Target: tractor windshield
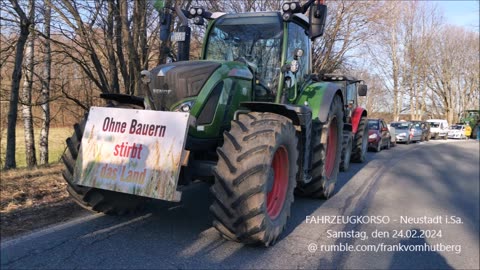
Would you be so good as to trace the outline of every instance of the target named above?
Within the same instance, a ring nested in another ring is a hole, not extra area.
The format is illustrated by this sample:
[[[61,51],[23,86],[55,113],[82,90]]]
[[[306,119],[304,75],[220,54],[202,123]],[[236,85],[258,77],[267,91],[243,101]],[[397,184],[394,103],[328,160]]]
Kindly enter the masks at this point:
[[[210,60],[239,61],[245,62],[255,71],[257,80],[261,80],[262,84],[273,90],[276,86],[280,70],[283,33],[282,22],[280,18],[276,13],[268,16],[225,16],[217,20],[211,30],[207,40],[205,59]]]

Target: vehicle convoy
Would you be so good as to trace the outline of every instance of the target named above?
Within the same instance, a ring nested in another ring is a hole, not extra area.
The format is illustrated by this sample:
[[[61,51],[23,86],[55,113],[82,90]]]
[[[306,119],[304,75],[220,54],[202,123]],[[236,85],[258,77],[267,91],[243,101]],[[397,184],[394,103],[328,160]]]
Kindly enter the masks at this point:
[[[341,74],[323,74],[322,81],[326,81],[334,83],[341,88],[344,96],[345,118],[346,123],[351,124],[351,130],[347,129],[344,129],[342,150],[340,168],[341,171],[347,171],[349,167],[350,161],[360,163],[364,162],[366,158],[366,154],[368,147],[367,110],[358,105],[357,96],[367,96],[367,88],[364,82],[353,77]]]
[[[447,139],[448,135],[449,126],[447,120],[441,119],[430,119],[426,121],[431,124],[430,125],[430,130],[431,138],[435,139],[436,140],[440,138]]]
[[[195,180],[210,181],[214,201],[210,208],[214,218],[213,225],[225,238],[249,244],[262,244],[266,246],[274,244],[285,227],[289,216],[294,193],[315,198],[328,198],[332,196],[339,169],[344,131],[354,130],[351,123],[344,118],[352,116],[343,106],[350,98],[338,84],[323,80],[321,75],[312,73],[311,61],[312,41],[323,34],[327,9],[323,2],[310,0],[302,6],[299,2],[289,2],[282,5],[283,12],[265,12],[234,14],[212,13],[200,7],[191,8],[188,12],[175,6],[175,11],[182,21],[183,34],[175,34],[179,42],[178,60],[186,60],[162,65],[141,73],[145,92],[138,96],[107,94],[100,95],[108,102],[107,107],[92,107],[88,115],[81,123],[74,126],[75,132],[67,141],[68,149],[62,158],[65,164],[64,175],[72,198],[83,207],[94,211],[117,215],[135,212],[150,198],[171,201],[181,201],[181,189]],[[210,22],[205,37],[201,61],[188,61],[189,39],[190,33],[187,16],[200,25],[205,19]],[[359,89],[366,93],[366,85],[359,85]],[[163,22],[162,27],[172,22]]]
[[[390,133],[389,129],[383,119],[368,119],[368,147],[376,151],[376,152],[380,152],[383,148],[390,149],[391,145],[391,139],[392,135]]]
[[[460,118],[461,123],[466,124],[468,123],[472,129],[471,137],[472,139],[476,139],[477,135],[477,129],[479,124],[480,118],[480,110],[467,110],[462,113]]]

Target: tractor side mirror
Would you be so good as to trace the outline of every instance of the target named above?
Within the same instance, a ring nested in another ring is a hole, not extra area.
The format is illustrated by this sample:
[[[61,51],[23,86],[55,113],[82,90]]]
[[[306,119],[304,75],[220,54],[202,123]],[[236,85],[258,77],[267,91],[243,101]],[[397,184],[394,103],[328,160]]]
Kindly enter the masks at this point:
[[[358,88],[358,95],[361,96],[366,96],[367,94],[367,85],[363,84],[360,84]]]
[[[313,40],[318,37],[322,36],[324,32],[326,18],[327,16],[327,6],[325,5],[315,3],[310,6],[309,13],[310,28],[309,31],[310,39]]]

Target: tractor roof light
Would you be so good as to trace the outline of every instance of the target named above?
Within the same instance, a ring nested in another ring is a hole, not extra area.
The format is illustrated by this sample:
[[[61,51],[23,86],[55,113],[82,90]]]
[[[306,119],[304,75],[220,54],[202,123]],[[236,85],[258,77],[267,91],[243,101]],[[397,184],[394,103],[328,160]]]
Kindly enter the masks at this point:
[[[286,12],[294,13],[298,13],[302,12],[301,4],[298,2],[285,2],[282,6],[283,11]]]
[[[204,19],[202,18],[208,18],[204,16],[208,16],[207,12],[205,12],[204,8],[200,7],[193,7],[189,9],[188,14],[188,18],[193,19],[194,24],[199,25],[203,25],[204,23]]]
[[[204,24],[204,20],[203,17],[199,16],[195,16],[193,19],[194,24],[198,25],[202,25]]]
[[[292,18],[294,13],[301,13],[302,11],[302,7],[300,3],[298,2],[286,2],[282,5],[282,9],[284,13],[282,16],[283,20],[288,21]]]
[[[190,16],[190,18],[197,16],[202,16],[205,12],[204,13],[204,8],[200,7],[193,7],[191,8],[190,8],[188,12]]]

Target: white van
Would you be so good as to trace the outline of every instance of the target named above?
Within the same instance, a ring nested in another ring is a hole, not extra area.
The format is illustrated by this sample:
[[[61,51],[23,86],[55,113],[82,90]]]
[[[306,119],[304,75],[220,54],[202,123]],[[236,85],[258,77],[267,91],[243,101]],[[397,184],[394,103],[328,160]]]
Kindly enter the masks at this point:
[[[426,121],[431,124],[430,125],[430,130],[431,138],[437,139],[440,138],[447,139],[449,128],[448,122],[446,120],[442,119],[431,119]]]

